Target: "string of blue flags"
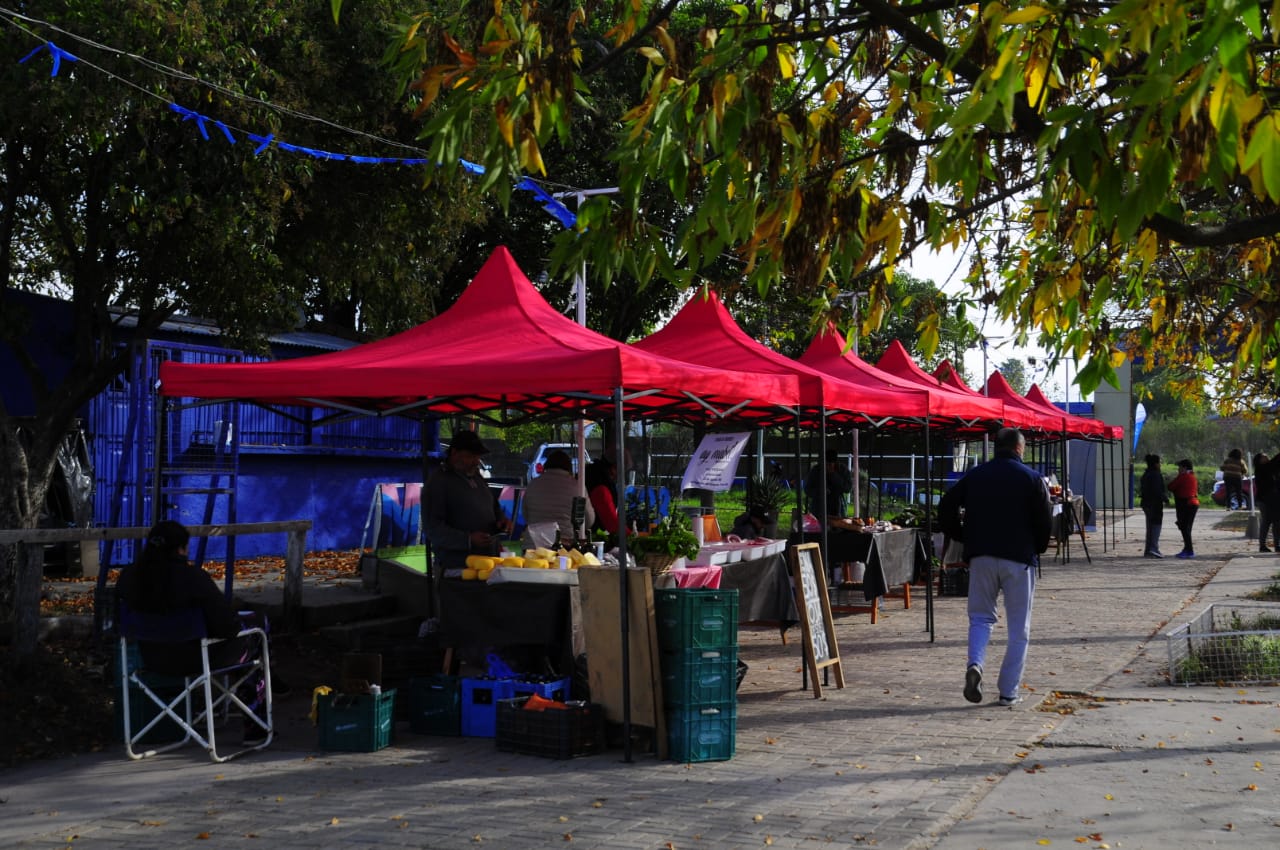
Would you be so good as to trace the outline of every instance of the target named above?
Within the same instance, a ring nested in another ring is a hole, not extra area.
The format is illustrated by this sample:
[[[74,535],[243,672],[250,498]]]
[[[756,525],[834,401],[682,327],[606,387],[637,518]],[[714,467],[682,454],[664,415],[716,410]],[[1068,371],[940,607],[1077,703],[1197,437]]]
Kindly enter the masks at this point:
[[[328,151],[285,142],[270,134],[262,135],[247,132],[243,135],[255,145],[254,155],[260,155],[271,148],[328,161],[342,161],[365,165],[403,165],[414,166],[431,164],[431,159],[416,157],[376,157]],[[525,176],[516,184],[515,189],[531,193],[541,207],[564,227],[570,229],[576,226],[576,215],[537,182]],[[169,108],[185,122],[193,122],[204,141],[211,141],[210,127],[230,144],[235,145],[238,141],[232,128],[223,122],[172,102],[168,102]],[[39,46],[18,61],[23,65],[47,49],[52,59],[51,77],[57,77],[64,63],[78,62],[79,58],[49,41]],[[475,175],[484,175],[484,166],[464,160],[458,160],[464,170]]]

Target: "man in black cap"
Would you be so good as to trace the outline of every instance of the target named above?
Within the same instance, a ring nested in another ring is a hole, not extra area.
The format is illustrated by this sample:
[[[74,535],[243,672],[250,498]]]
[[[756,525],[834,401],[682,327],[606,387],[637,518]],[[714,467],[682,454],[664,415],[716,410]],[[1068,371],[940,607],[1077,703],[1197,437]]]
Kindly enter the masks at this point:
[[[510,531],[511,524],[501,507],[496,494],[480,474],[481,457],[489,451],[474,431],[461,431],[454,434],[444,462],[438,472],[432,476],[424,488],[424,524],[432,549],[434,567],[446,578],[460,577],[468,555],[497,555],[500,550],[498,534]]]

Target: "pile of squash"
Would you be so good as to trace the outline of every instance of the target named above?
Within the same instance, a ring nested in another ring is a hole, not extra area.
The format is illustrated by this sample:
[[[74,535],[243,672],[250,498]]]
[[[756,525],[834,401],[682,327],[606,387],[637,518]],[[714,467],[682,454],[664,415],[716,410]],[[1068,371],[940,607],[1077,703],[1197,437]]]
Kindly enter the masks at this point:
[[[473,555],[467,557],[461,579],[487,581],[494,568],[501,567],[536,569],[547,569],[558,568],[560,556],[567,558],[569,569],[576,569],[581,566],[601,566],[600,562],[593,553],[583,553],[576,549],[564,549],[554,550],[540,547],[526,550],[523,556],[498,557]]]

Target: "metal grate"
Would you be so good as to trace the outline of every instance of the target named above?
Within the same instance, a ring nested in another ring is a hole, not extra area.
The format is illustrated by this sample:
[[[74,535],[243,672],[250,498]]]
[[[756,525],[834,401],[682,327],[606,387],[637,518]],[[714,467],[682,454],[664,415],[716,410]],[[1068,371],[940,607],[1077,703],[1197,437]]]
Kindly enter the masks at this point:
[[[1167,632],[1170,682],[1186,685],[1256,684],[1280,682],[1280,604],[1257,602],[1214,603],[1188,623]]]

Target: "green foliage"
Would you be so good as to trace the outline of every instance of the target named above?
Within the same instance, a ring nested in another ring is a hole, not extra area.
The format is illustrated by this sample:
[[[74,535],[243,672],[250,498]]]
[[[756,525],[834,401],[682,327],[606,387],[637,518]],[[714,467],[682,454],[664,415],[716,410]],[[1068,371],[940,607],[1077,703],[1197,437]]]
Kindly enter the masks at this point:
[[[1180,458],[1190,458],[1196,466],[1196,474],[1203,493],[1207,495],[1211,491],[1215,473],[1227,453],[1234,448],[1241,448],[1251,465],[1253,454],[1261,450],[1273,455],[1280,447],[1275,431],[1270,425],[1241,418],[1208,418],[1192,409],[1167,418],[1149,416],[1140,435],[1135,457],[1141,470],[1141,458],[1150,453],[1161,455],[1163,468],[1169,478],[1175,473],[1173,466]]]
[[[763,476],[751,475],[746,484],[745,505],[747,512],[765,518],[777,518],[781,510],[791,495],[790,491],[777,476],[770,474]]]
[[[652,553],[662,554],[675,558],[695,558],[698,554],[701,546],[691,529],[690,521],[682,511],[674,510],[652,527],[648,534],[628,537],[628,545],[637,556]]]
[[[612,123],[591,140],[611,162],[619,195],[584,204],[579,232],[560,236],[554,258],[562,271],[585,265],[602,280],[732,283],[764,295],[780,289],[818,313],[849,322],[833,305],[840,290],[866,291],[863,330],[876,329],[907,300],[890,289],[898,265],[920,248],[966,251],[968,298],[1059,355],[1079,360],[1078,381],[1086,393],[1115,375],[1128,353],[1140,352],[1147,363],[1178,365],[1183,395],[1201,390],[1209,374],[1228,409],[1275,397],[1280,357],[1280,287],[1275,286],[1273,241],[1280,227],[1280,124],[1273,120],[1274,40],[1257,5],[1183,0],[1157,7],[1111,0],[1085,7],[1037,5],[1030,0],[981,6],[894,5],[874,0],[844,6],[684,3],[422,6],[390,48],[396,74],[421,110],[423,137],[446,164],[469,150],[489,169],[485,184],[505,206],[517,178],[546,173],[551,150],[571,144],[582,113],[606,115]],[[915,323],[926,357],[938,349],[948,305],[940,302]],[[619,68],[632,77],[630,90],[618,90]]]
[[[1247,620],[1236,614],[1221,633],[1198,640],[1194,652],[1179,664],[1178,681],[1221,682],[1263,682],[1280,680],[1280,633],[1280,615],[1261,614]],[[1266,634],[1245,634],[1248,632],[1263,632]]]
[[[83,407],[119,374],[128,356],[116,347],[115,309],[132,315],[140,341],[177,311],[211,318],[233,346],[261,352],[265,335],[313,318],[336,332],[386,334],[433,315],[437,289],[459,252],[458,227],[484,213],[463,178],[445,178],[424,195],[419,177],[403,169],[323,160],[270,148],[258,155],[245,132],[268,133],[296,145],[378,156],[401,156],[413,130],[377,57],[399,5],[389,0],[360,0],[342,32],[334,27],[327,5],[301,1],[189,3],[159,0],[106,4],[92,0],[37,0],[22,4],[23,20],[6,19],[0,38],[7,61],[0,63],[0,272],[4,287],[60,295],[72,301],[73,326],[64,329],[69,367],[48,375],[23,350],[29,326],[5,307],[0,340],[20,366],[5,377],[19,398],[32,398],[31,410],[0,409],[0,527],[34,527],[50,480],[57,445]],[[232,145],[211,125],[207,142],[194,121],[183,121],[167,104],[176,103],[226,125],[239,140]],[[81,57],[51,76],[47,50],[23,64],[15,61],[48,41]],[[6,603],[18,570],[6,569],[0,552],[0,620],[10,615]],[[20,655],[34,650],[35,630],[17,629]],[[13,614],[39,601],[15,600]],[[29,417],[19,438],[18,412]]]

